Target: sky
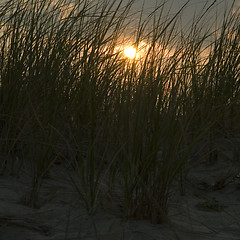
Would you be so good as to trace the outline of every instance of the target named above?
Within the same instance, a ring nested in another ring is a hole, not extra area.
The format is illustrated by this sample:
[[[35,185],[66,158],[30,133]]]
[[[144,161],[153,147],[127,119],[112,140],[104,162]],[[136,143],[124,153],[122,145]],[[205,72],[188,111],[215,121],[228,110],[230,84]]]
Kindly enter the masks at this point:
[[[179,16],[180,16],[177,21],[177,27],[183,34],[187,36],[188,29],[192,29],[192,22],[194,16],[199,16],[206,11],[209,13],[204,16],[199,23],[201,29],[206,27],[212,28],[213,32],[216,28],[216,23],[219,23],[219,26],[221,26],[221,21],[224,15],[224,11],[230,7],[234,0],[135,0],[134,2],[134,3],[131,9],[130,13],[139,12],[143,11],[143,18],[146,18],[156,7],[160,6],[165,2],[163,14],[170,19],[187,3],[187,4]],[[130,27],[127,31],[127,35],[131,34],[134,38],[134,32],[139,22],[139,14],[135,14],[133,18],[130,22]],[[236,0],[234,4],[234,10],[240,7],[240,0]],[[123,5],[132,0],[115,0],[116,6],[120,1],[123,1]],[[95,1],[108,1],[110,2],[114,0],[87,0],[92,2]],[[160,13],[161,7],[156,14],[157,17]],[[0,3],[6,1],[8,0],[0,0]],[[86,0],[74,0],[80,2]],[[57,0],[53,0],[52,3],[59,1]],[[164,15],[161,19],[165,20]],[[130,30],[132,25],[133,32]],[[207,9],[211,6],[210,10]],[[75,1],[73,0],[69,0],[70,1]]]
[[[155,6],[160,6],[164,2],[165,2],[163,14],[170,18],[176,14],[181,8],[184,4],[188,2],[187,6],[183,10],[179,16],[180,16],[178,23],[180,23],[182,29],[190,28],[194,16],[198,16],[202,13],[208,9],[208,7],[212,5],[211,10],[206,14],[202,20],[204,26],[209,26],[212,22],[216,21],[216,16],[218,16],[217,22],[220,23],[224,15],[224,10],[232,4],[233,0],[134,0],[134,3],[131,9],[131,12],[140,11],[143,9],[144,17],[146,17],[157,7]],[[138,15],[134,15],[134,19],[131,20],[131,24],[138,24]],[[240,5],[240,0],[235,0],[234,8],[237,9]],[[88,0],[91,1],[115,1],[113,0]],[[128,2],[131,0],[122,0],[123,4]],[[121,0],[115,0],[117,5]],[[8,0],[0,0],[0,3],[6,1]],[[78,2],[83,0],[75,0]],[[54,1],[58,2],[58,0],[52,0]],[[75,1],[73,0],[69,0],[70,1]]]
[[[233,1],[231,0],[190,0],[186,7],[184,9],[181,15],[182,20],[185,24],[192,20],[194,15],[195,14],[199,14],[203,11],[207,9],[210,5],[212,5],[211,10],[208,15],[206,18],[206,20],[208,16],[209,20],[215,16],[217,11],[217,14],[220,21],[224,14],[224,10],[229,7]],[[164,2],[165,1],[159,0],[136,0],[134,4],[133,9],[141,9],[143,5],[143,1],[144,3],[144,12],[147,14],[151,12],[155,7],[155,6],[160,4]],[[166,12],[170,9],[170,13],[174,15],[175,13],[179,11],[180,8],[189,0],[165,0],[166,4],[165,6]],[[234,6],[235,10],[236,9],[240,6],[240,0],[236,0]]]
[[[199,11],[206,5],[208,6],[215,2],[215,7],[217,4],[219,8],[225,7],[226,4],[229,5],[234,1],[231,0],[190,0],[186,9],[186,14],[189,15],[195,11]],[[134,6],[135,7],[139,9],[141,9],[143,1],[146,9],[154,9],[155,6],[160,4],[165,1],[162,0],[136,0]],[[171,4],[172,12],[175,12],[179,10],[188,0],[165,0],[166,4],[166,5],[170,6]],[[236,1],[235,5],[236,7],[240,5],[240,0],[236,0],[235,3]],[[126,1],[128,0],[124,0]]]
[[[140,11],[143,7],[143,2],[144,4],[144,12],[146,15],[148,14],[158,6],[164,2],[166,2],[166,8],[165,6],[166,11],[166,13],[168,9],[172,9],[169,11],[173,14],[177,12],[188,0],[135,0],[132,9],[132,11],[137,10],[135,11]],[[214,2],[215,2],[214,7],[211,9],[218,9],[219,13],[224,9],[226,5],[230,5],[233,1],[234,0],[189,0],[189,2],[186,7],[184,11],[184,18],[188,20],[191,19],[194,13],[200,13],[200,12],[204,7],[205,5],[205,9]],[[240,7],[240,0],[235,0],[235,8]],[[130,0],[123,0],[124,3],[126,3]],[[8,0],[0,0],[0,3],[6,1]],[[117,4],[118,2],[119,4],[120,0],[115,0]],[[88,0],[91,1],[99,1],[99,0]],[[78,2],[83,0],[76,0]],[[104,1],[105,0],[101,0],[100,1]]]

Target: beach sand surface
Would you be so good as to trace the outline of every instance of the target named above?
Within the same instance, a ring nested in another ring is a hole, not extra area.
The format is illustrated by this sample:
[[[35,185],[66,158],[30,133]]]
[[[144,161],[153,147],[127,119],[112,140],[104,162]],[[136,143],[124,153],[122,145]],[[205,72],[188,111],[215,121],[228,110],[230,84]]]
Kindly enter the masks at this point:
[[[29,195],[31,179],[23,170],[18,176],[11,176],[5,173],[0,176],[0,240],[81,240],[154,240],[170,240],[174,239],[193,240],[240,240],[240,172],[238,156],[232,146],[219,142],[218,159],[212,163],[199,163],[191,169],[185,181],[184,194],[180,194],[178,184],[174,185],[169,202],[169,220],[161,224],[152,224],[146,220],[123,219],[121,205],[116,203],[121,198],[117,195],[115,204],[113,199],[109,200],[104,194],[99,193],[99,203],[94,216],[88,216],[83,203],[68,177],[65,166],[61,165],[53,165],[48,179],[44,179],[40,192],[37,208],[30,208],[25,203],[25,198]]]

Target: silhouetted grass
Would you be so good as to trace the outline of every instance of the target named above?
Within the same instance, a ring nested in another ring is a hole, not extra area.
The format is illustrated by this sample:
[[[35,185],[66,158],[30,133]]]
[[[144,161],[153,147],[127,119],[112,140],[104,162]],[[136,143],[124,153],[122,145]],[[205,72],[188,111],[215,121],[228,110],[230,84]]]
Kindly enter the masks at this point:
[[[36,1],[11,0],[0,6],[0,21],[1,27],[0,50],[0,119],[1,151],[12,158],[1,161],[1,171],[15,164],[16,158],[20,158],[31,172],[32,180],[32,189],[26,203],[35,207],[42,180],[57,159],[72,165],[79,176],[77,180],[69,174],[89,213],[93,214],[97,204],[101,183],[107,178],[110,195],[118,186],[123,200],[124,215],[128,218],[148,219],[154,223],[161,223],[167,216],[168,202],[172,184],[178,180],[184,185],[183,179],[191,166],[190,157],[197,143],[206,138],[210,149],[209,154],[212,159],[214,137],[218,134],[239,134],[239,68],[240,58],[239,43],[240,34],[239,13],[231,9],[226,12],[220,29],[203,29],[200,21],[214,4],[193,21],[192,28],[187,34],[181,37],[178,21],[185,6],[173,16],[163,19],[164,3],[154,10],[146,19],[140,18],[134,31],[127,30],[132,16],[131,7],[134,1],[129,1],[126,5],[121,1],[69,1],[65,0],[53,2],[48,0]],[[143,42],[147,43],[144,54],[140,57],[130,60],[125,57],[120,44],[130,44],[137,47]]]

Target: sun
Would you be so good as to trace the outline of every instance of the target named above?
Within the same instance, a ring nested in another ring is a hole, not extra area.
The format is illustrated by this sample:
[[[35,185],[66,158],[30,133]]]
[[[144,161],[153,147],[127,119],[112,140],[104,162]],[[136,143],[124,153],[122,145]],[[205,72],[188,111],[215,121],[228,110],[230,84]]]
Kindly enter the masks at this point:
[[[124,53],[126,57],[130,59],[134,59],[136,56],[137,52],[136,48],[135,48],[132,46],[128,47],[127,46],[124,50]]]

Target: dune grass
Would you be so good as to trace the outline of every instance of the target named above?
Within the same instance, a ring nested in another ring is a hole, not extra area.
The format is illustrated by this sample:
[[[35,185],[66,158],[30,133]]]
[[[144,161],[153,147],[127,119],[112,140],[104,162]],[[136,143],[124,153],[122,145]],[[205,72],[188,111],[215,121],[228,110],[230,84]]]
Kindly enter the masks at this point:
[[[44,177],[57,159],[71,164],[79,179],[70,177],[89,213],[93,215],[97,205],[101,183],[107,175],[110,193],[120,183],[124,216],[128,218],[147,219],[154,223],[160,223],[166,219],[169,199],[173,183],[179,181],[183,192],[184,179],[192,163],[191,156],[198,142],[206,138],[209,149],[209,162],[213,157],[213,142],[216,135],[239,134],[239,92],[240,36],[239,11],[226,10],[220,27],[206,29],[201,25],[205,15],[214,8],[214,4],[207,8],[193,21],[190,31],[184,34],[178,23],[182,13],[188,2],[173,16],[164,17],[165,5],[161,4],[145,19],[141,13],[133,14],[132,7],[134,1],[93,1],[84,0],[78,1],[56,1],[12,0],[0,6],[0,82],[0,128],[1,150],[4,154],[11,157],[1,161],[0,168],[2,173],[20,157],[32,175],[32,188],[27,204],[31,206],[36,206],[38,192]],[[130,44],[139,48],[142,42],[146,43],[145,53],[139,58],[129,60],[118,46]],[[131,19],[135,16],[139,17],[137,24],[133,27]]]

